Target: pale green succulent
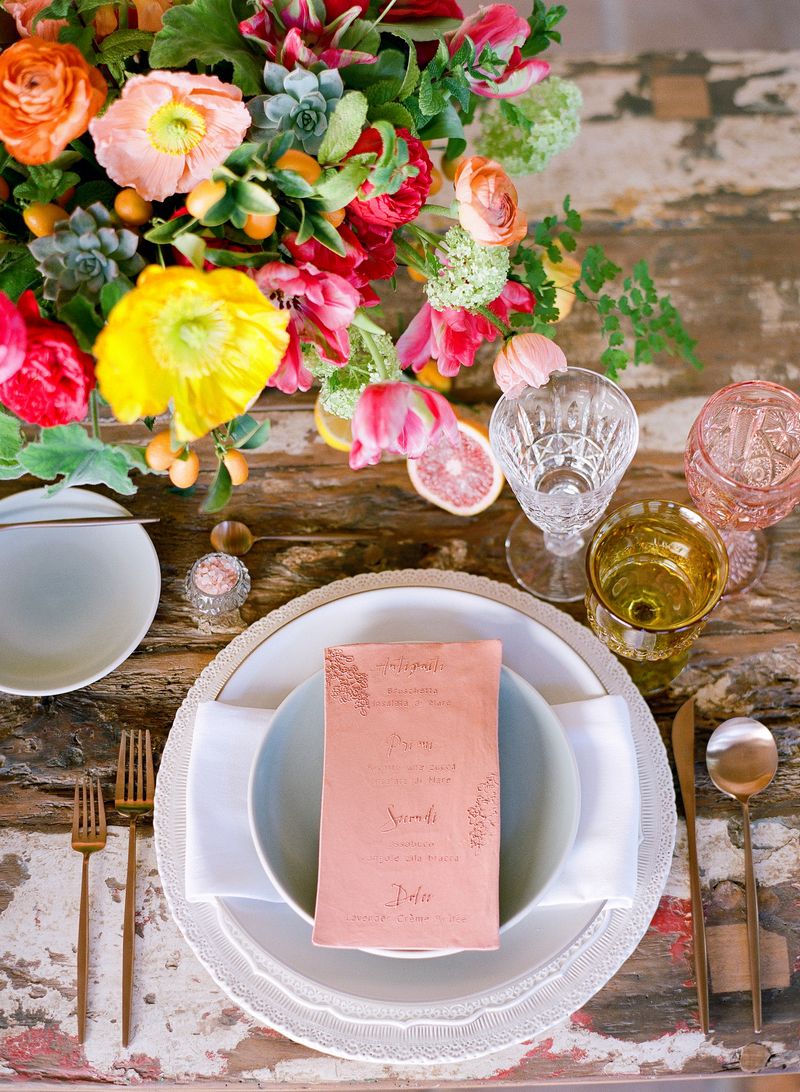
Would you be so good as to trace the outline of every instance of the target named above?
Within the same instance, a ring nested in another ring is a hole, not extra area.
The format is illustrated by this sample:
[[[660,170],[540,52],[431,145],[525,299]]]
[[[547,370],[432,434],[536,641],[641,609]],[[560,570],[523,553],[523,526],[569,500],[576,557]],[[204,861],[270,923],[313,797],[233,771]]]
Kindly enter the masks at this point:
[[[77,207],[67,219],[57,222],[51,235],[35,239],[28,246],[37,262],[37,267],[44,280],[44,298],[62,304],[77,294],[92,298],[97,298],[106,284],[122,280],[129,281],[141,271],[146,263],[137,252],[139,237],[129,229],[113,227],[110,212],[99,201],[85,209]]]
[[[294,145],[312,155],[318,151],[328,127],[329,118],[342,96],[344,89],[341,76],[336,69],[325,69],[316,74],[298,66],[290,72],[281,65],[268,61],[264,68],[264,82],[269,94],[255,97],[247,105],[254,121],[249,134],[251,140],[262,142],[284,132],[291,133]]]

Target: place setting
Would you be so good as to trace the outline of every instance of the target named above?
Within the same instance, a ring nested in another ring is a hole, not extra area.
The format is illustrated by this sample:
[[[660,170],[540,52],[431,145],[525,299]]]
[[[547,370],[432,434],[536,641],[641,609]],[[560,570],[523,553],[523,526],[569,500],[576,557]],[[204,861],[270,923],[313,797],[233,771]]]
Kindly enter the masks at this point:
[[[0,0],[0,771],[7,786],[0,826],[0,916],[11,925],[0,1024],[0,1078],[99,1083],[323,1083],[565,1079],[757,1070],[794,1056],[786,1013],[797,989],[794,726],[797,685],[792,521],[800,504],[800,401],[789,351],[791,264],[762,226],[784,220],[790,189],[776,134],[796,114],[790,61],[659,55],[601,61],[565,52],[567,4],[419,5],[412,0],[89,3],[85,0]],[[737,110],[723,109],[720,87],[736,86]]]

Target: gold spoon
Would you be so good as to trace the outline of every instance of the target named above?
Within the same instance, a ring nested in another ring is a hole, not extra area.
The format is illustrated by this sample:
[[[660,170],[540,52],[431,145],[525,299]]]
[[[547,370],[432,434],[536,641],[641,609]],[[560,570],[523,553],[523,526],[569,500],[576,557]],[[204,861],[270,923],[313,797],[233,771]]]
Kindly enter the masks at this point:
[[[247,524],[234,520],[226,520],[215,525],[210,532],[211,543],[215,550],[236,556],[244,556],[256,542],[263,541],[305,542],[322,540],[327,541],[341,539],[362,539],[370,537],[367,533],[328,532],[301,534],[278,534],[254,536]]]
[[[711,779],[720,791],[738,801],[742,806],[743,820],[748,944],[754,1031],[760,1032],[762,1021],[757,894],[752,851],[749,805],[750,799],[769,785],[775,776],[778,763],[777,747],[774,738],[768,728],[752,718],[734,718],[724,722],[713,732],[707,744],[706,763]]]

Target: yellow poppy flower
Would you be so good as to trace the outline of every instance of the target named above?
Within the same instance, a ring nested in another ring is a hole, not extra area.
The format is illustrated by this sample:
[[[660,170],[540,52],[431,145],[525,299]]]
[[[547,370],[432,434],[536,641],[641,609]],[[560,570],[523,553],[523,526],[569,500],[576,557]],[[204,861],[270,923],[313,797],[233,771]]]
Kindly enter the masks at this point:
[[[276,309],[247,275],[228,268],[205,273],[191,268],[150,266],[140,274],[136,286],[115,305],[94,345],[98,386],[117,419],[128,424],[143,416],[161,414],[171,402],[176,438],[187,442],[243,412],[276,370],[288,346],[288,312]]]

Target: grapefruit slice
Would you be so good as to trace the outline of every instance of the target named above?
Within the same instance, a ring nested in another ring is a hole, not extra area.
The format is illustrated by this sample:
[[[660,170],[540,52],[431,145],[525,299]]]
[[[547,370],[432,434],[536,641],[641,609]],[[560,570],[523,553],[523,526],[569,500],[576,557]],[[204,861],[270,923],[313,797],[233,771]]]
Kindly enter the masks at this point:
[[[503,487],[504,477],[489,444],[488,435],[481,426],[459,420],[459,443],[453,446],[445,437],[429,448],[420,458],[407,460],[408,473],[414,487],[421,496],[443,509],[456,515],[469,516],[482,512],[497,500]]]
[[[350,420],[338,417],[325,409],[321,402],[321,396],[318,396],[314,408],[314,421],[319,435],[328,446],[338,451],[349,452],[352,447],[352,436]]]

